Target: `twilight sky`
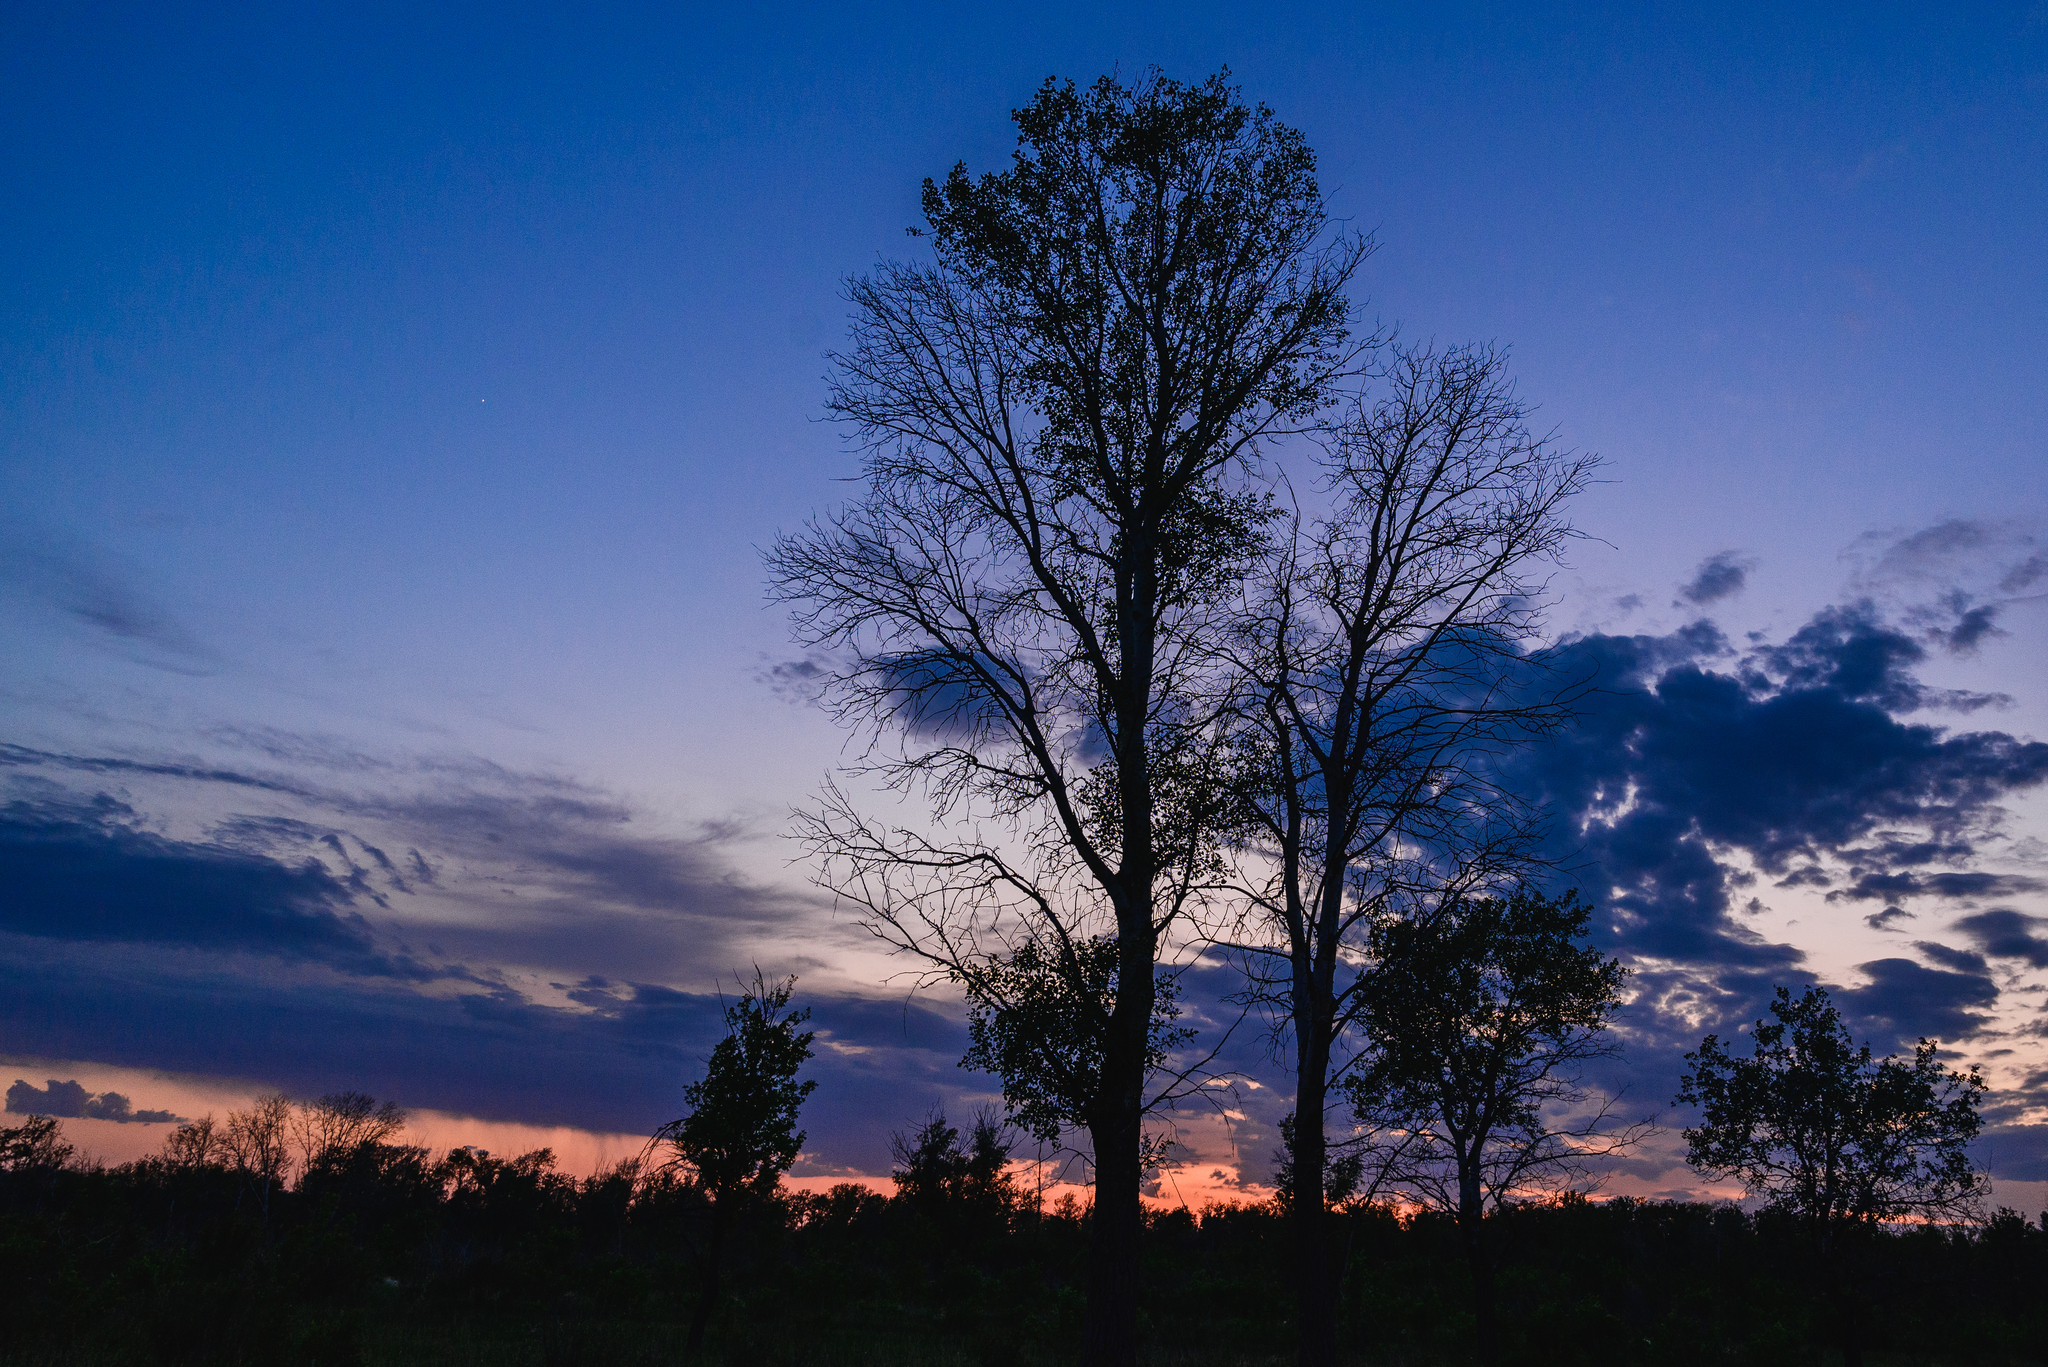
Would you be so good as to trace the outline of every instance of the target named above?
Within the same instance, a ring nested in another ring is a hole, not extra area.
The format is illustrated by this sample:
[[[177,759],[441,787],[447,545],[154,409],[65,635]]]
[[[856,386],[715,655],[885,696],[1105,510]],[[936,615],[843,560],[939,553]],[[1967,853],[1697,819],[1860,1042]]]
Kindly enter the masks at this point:
[[[841,495],[852,462],[821,415],[823,353],[843,332],[840,278],[908,251],[920,178],[1007,157],[1008,114],[1042,79],[1157,64],[1190,79],[1225,65],[1314,145],[1335,210],[1382,243],[1362,277],[1363,310],[1418,337],[1510,343],[1523,392],[1568,443],[1607,458],[1553,621],[1613,690],[1581,730],[1527,760],[1615,948],[1638,968],[1624,1079],[1647,1111],[1669,1099],[1677,1052],[1757,1012],[1772,983],[1827,982],[1879,1046],[1939,1034],[1995,1081],[1992,1168],[2018,1192],[2048,1168],[2048,494],[2048,5],[1838,6],[1703,19],[1678,8],[1176,5],[1149,7],[830,6],[765,13],[613,5],[598,15],[456,8],[13,7],[0,30],[0,1065],[175,1111],[275,1085],[304,1095],[353,1085],[437,1114],[632,1135],[671,1115],[735,968],[798,972],[823,1032],[806,1172],[884,1172],[887,1130],[989,1090],[953,1065],[965,1040],[952,1006],[884,981],[899,968],[809,886],[780,831],[839,754],[844,737],[804,702],[782,618],[765,605],[757,547]],[[1190,1117],[1192,1166],[1264,1181],[1280,1081],[1248,1045],[1252,1087],[1231,1127]],[[1620,1175],[1644,1192],[1686,1188],[1666,1152]],[[80,1120],[110,1153],[142,1126]]]

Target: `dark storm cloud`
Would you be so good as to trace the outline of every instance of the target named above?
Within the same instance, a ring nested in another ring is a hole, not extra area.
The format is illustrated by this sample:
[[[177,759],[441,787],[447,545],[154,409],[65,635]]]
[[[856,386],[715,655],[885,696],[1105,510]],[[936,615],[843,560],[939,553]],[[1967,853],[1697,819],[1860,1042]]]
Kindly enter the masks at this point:
[[[645,1134],[680,1111],[682,1086],[697,1075],[723,1028],[718,996],[608,980],[577,986],[578,1009],[540,1005],[509,989],[433,998],[391,984],[285,983],[229,973],[167,971],[145,978],[78,955],[26,958],[0,949],[0,1031],[10,1048],[39,1055],[120,1060],[134,1066],[244,1078],[303,1097],[353,1087],[409,1105],[497,1119]],[[990,1083],[956,1068],[966,1044],[964,1027],[933,1002],[810,995],[799,984],[798,1005],[810,1005],[819,1039],[806,1075],[821,1083],[805,1110],[806,1151],[827,1167],[887,1170],[887,1136],[931,1104],[989,1092]]]
[[[2037,968],[2048,968],[2048,936],[2037,932],[2048,927],[2048,918],[2026,915],[2011,909],[1993,909],[1960,918],[1953,927],[1964,934],[1988,957],[2022,960]]]
[[[1579,724],[1518,761],[1518,774],[1559,818],[1552,849],[1563,868],[1579,870],[1605,908],[1609,942],[1633,954],[1702,967],[1790,967],[1798,951],[1763,941],[1734,918],[1735,880],[1720,852],[1739,849],[1763,872],[1796,886],[1831,878],[1821,865],[1849,861],[1860,895],[1883,896],[1893,857],[1904,864],[1967,859],[2000,798],[2048,780],[2048,746],[1997,732],[1954,733],[1897,718],[1929,698],[1910,670],[1925,656],[1921,647],[1862,607],[1824,610],[1784,643],[1736,656],[1719,632],[1703,622],[1667,637],[1591,636],[1560,649],[1558,667],[1573,678],[1592,671],[1603,691],[1586,700]],[[1952,896],[1998,886],[1978,874],[1929,873],[1906,880],[1913,891]]]
[[[176,841],[139,828],[131,808],[106,797],[76,806],[12,802],[0,808],[0,932],[44,940],[165,945],[317,961],[351,974],[426,978],[432,971],[377,951],[368,924],[350,910],[355,893],[317,863],[290,864],[223,845]]]
[[[1679,591],[1684,602],[1697,606],[1708,604],[1737,594],[1745,587],[1747,575],[1754,567],[1754,562],[1740,557],[1736,552],[1729,551],[1717,554],[1702,562],[1691,579]]]
[[[91,1094],[75,1079],[61,1082],[52,1078],[40,1089],[22,1079],[16,1079],[6,1092],[6,1112],[66,1118],[100,1119],[121,1123],[151,1124],[180,1122],[183,1118],[163,1110],[134,1110],[129,1098],[118,1092]]]
[[[1863,987],[1836,990],[1831,994],[1847,1016],[1859,1025],[1858,1038],[1868,1036],[1877,1053],[1907,1051],[1921,1037],[1952,1043],[1977,1033],[1989,1021],[1985,1012],[1998,1001],[1998,988],[1984,971],[1966,972],[1931,969],[1907,959],[1889,958],[1863,963],[1857,967],[1871,980]]]

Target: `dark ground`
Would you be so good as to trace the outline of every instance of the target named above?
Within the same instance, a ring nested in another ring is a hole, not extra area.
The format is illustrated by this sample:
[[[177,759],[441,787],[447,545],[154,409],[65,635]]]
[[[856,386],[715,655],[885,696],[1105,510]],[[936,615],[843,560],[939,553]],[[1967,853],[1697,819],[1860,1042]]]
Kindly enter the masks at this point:
[[[153,1160],[107,1170],[21,1166],[0,1174],[0,1364],[653,1364],[683,1361],[682,1334],[700,1282],[693,1254],[707,1206],[694,1186],[617,1171],[579,1182],[554,1173],[545,1156],[434,1163],[418,1150],[375,1145],[320,1161],[291,1189],[264,1194],[248,1176],[217,1165],[175,1168]],[[1070,1361],[1078,1336],[1087,1216],[1074,1208],[1040,1214],[1005,1192],[941,1186],[887,1200],[856,1188],[762,1202],[746,1214],[704,1361],[765,1364],[1048,1364]],[[1498,1220],[1506,1363],[1822,1363],[1833,1322],[1809,1239],[1792,1222],[1716,1206],[1620,1201],[1526,1206]],[[1850,1252],[1851,1296],[1877,1363],[2048,1362],[2048,1242],[2038,1225],[2010,1213],[1975,1229],[1874,1232]],[[1280,1215],[1266,1208],[1163,1211],[1151,1220],[1144,1325],[1152,1363],[1275,1363],[1288,1360],[1290,1300]],[[1459,1363],[1471,1352],[1467,1281],[1451,1228],[1371,1209],[1342,1220],[1351,1247],[1341,1341],[1358,1364]]]

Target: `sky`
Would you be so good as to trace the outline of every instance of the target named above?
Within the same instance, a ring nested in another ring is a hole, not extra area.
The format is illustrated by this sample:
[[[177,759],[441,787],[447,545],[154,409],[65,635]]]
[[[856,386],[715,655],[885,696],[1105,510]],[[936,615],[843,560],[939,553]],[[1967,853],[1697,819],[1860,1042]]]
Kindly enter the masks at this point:
[[[961,1019],[813,887],[785,831],[848,743],[802,693],[785,618],[765,600],[759,548],[842,497],[855,460],[822,414],[827,352],[845,332],[844,279],[909,252],[922,178],[1008,157],[1009,115],[1046,78],[1221,69],[1308,137],[1334,213],[1380,243],[1357,284],[1358,311],[1416,338],[1503,343],[1542,424],[1607,464],[1573,514],[1587,534],[1556,581],[1555,633],[1612,687],[1578,730],[1525,761],[1637,992],[1622,1023],[1631,1104],[1663,1112],[1685,1048],[1760,1013],[1773,985],[1825,982],[1880,1051],[1932,1034],[1993,1081],[1986,1160],[2015,1203],[2048,1197],[2048,375],[2048,6],[1295,6],[586,7],[21,7],[0,13],[0,1061],[6,1076],[183,1115],[276,1087],[304,1097],[351,1086],[412,1106],[437,1141],[470,1127],[592,1158],[672,1116],[740,973],[796,973],[820,1040],[802,1175],[886,1173],[889,1131],[991,1099],[992,1081],[960,1071]],[[1236,1104],[1182,1119],[1188,1187],[1252,1190],[1267,1178],[1285,1082],[1248,1038]],[[1615,1173],[1616,1190],[1701,1191],[1666,1143]],[[80,1115],[102,1153],[126,1157],[160,1143],[164,1124]]]

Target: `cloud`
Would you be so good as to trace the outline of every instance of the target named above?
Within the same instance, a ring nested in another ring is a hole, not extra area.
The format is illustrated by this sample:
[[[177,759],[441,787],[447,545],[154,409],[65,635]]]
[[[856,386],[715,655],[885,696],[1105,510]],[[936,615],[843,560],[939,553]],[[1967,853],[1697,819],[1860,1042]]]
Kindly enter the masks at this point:
[[[1993,605],[1978,605],[1958,609],[1954,624],[1944,629],[1937,627],[1933,632],[1936,640],[1952,653],[1960,655],[1973,655],[1986,639],[2007,634],[1994,625],[1998,608]]]
[[[770,692],[784,701],[797,704],[815,703],[843,663],[825,652],[813,651],[798,659],[770,660],[763,656],[755,673],[755,680],[767,687]]]
[[[386,764],[338,753],[325,772],[359,782],[326,787],[317,742],[269,736],[264,744],[294,755],[294,777],[209,764],[12,750],[15,799],[0,806],[0,1034],[14,1051],[241,1077],[306,1096],[353,1085],[412,1104],[500,1118],[645,1131],[674,1115],[682,1085],[718,1035],[718,997],[661,982],[708,984],[759,957],[770,970],[812,972],[835,938],[862,935],[810,897],[762,887],[737,873],[730,855],[752,837],[743,823],[712,823],[678,837],[645,831],[631,806],[592,786],[457,759]],[[991,1089],[957,1068],[965,1033],[944,1007],[805,994],[818,1011],[822,1089],[809,1109],[816,1163],[887,1163],[886,1134],[934,1100],[971,1110]],[[190,813],[197,799],[247,801],[256,796],[270,809],[221,814],[190,838],[154,830],[136,803]],[[124,777],[143,794],[70,793],[41,776]]]
[[[1989,896],[2003,896],[2043,890],[2048,884],[2034,877],[1977,871],[1918,874],[1906,872],[1862,875],[1848,888],[1831,891],[1826,900],[1874,900],[1897,901],[1926,896],[1963,901]]]
[[[1890,712],[1910,712],[1926,705],[1929,695],[1909,671],[1924,660],[1927,652],[1907,635],[1883,624],[1874,605],[1866,601],[1846,608],[1828,607],[1800,628],[1784,645],[1760,649],[1755,661],[1787,690],[1826,690],[1851,700],[1868,701]]]
[[[1955,922],[1953,928],[1963,933],[1987,956],[2022,960],[2036,968],[2048,968],[2048,936],[2036,933],[2037,928],[2048,927],[2048,918],[2026,915],[2015,910],[2002,908],[1989,910],[1964,917]]]
[[[595,979],[575,986],[573,1006],[542,1006],[511,988],[427,996],[394,982],[282,981],[215,968],[160,964],[145,974],[134,961],[69,953],[27,956],[0,944],[0,1036],[25,1054],[119,1060],[130,1066],[242,1078],[304,1098],[352,1087],[408,1105],[496,1119],[644,1134],[680,1112],[683,1091],[723,1032],[720,997],[649,984]],[[821,1083],[805,1110],[807,1163],[823,1170],[884,1170],[888,1161],[887,1134],[937,1100],[964,1112],[993,1094],[993,1082],[957,1069],[967,1041],[964,1026],[939,1003],[806,993],[799,984],[798,1005],[812,1007],[818,1052],[804,1074]]]
[[[102,1119],[120,1123],[177,1123],[184,1119],[164,1110],[135,1111],[128,1097],[115,1091],[91,1095],[75,1079],[62,1082],[50,1078],[45,1088],[37,1088],[23,1079],[18,1079],[6,1090],[6,1112],[66,1118]]]
[[[37,543],[18,531],[0,540],[0,581],[11,585],[22,599],[42,603],[112,639],[131,658],[178,674],[207,674],[220,664],[219,656],[129,581],[130,577],[105,558],[82,550]]]
[[[225,768],[161,761],[148,761],[106,756],[85,756],[38,750],[0,741],[0,767],[49,767],[105,775],[165,778],[249,788],[272,793],[309,798],[316,795],[304,786],[290,781],[253,775]]]
[[[2048,552],[2036,552],[2004,574],[1997,584],[2000,590],[2007,593],[2020,593],[2048,579]]]
[[[2039,891],[2039,879],[1971,866],[1995,848],[2005,800],[2048,783],[2048,746],[1992,730],[1956,730],[1915,721],[1910,714],[1942,698],[1915,677],[1928,648],[1888,622],[1872,604],[1825,608],[1783,640],[1738,651],[1706,621],[1664,636],[1591,635],[1562,643],[1552,660],[1562,678],[1594,673],[1600,691],[1585,699],[1576,725],[1509,761],[1506,776],[1554,813],[1546,848],[1559,880],[1577,883],[1597,906],[1596,939],[1632,962],[1631,1000],[1618,1025],[1627,1047],[1610,1080],[1636,1097],[1670,1096],[1683,1054],[1710,1030],[1726,1035],[1764,1013],[1774,986],[1812,981],[1799,948],[1757,935],[1738,908],[1752,901],[1748,886],[1761,876],[1790,891],[1823,888],[1838,906],[1883,899],[1865,923],[1884,931],[1911,917],[1903,899],[1932,897],[1953,903]],[[1835,993],[1859,1032],[1894,1049],[1921,1036],[1958,1040],[1987,1029],[2001,992],[1984,956],[1923,944],[1924,962],[1886,957],[1862,964],[1863,983]],[[1986,911],[1957,924],[1988,957],[2048,955],[2039,927]]]
[[[902,652],[880,663],[876,669],[881,686],[887,690],[895,719],[917,737],[934,740],[958,740],[977,733],[999,718],[1000,706],[974,670],[944,650]],[[981,656],[978,665],[1000,679],[1028,671],[994,657]]]
[[[1983,955],[1956,949],[1935,942],[1915,941],[1912,946],[1924,956],[1945,968],[1982,977],[1988,974],[1988,964]]]
[[[0,809],[0,931],[19,936],[70,942],[114,942],[188,947],[318,961],[347,973],[422,978],[438,975],[415,963],[378,952],[367,922],[349,910],[357,892],[316,862],[290,864],[223,845],[171,840],[138,827],[132,808],[105,796],[84,805],[9,803]]]
[[[1844,558],[1859,568],[1854,581],[1869,589],[1926,584],[1953,587],[1990,576],[2019,581],[2008,593],[2030,582],[2024,569],[2040,559],[2035,528],[2014,518],[2000,521],[1955,517],[1910,533],[1876,530],[1859,538]]]
[[[1988,1022],[1987,1010],[1998,1000],[1998,987],[1984,971],[1966,972],[1931,969],[1907,959],[1887,958],[1857,965],[1870,981],[1864,987],[1837,990],[1833,996],[1847,1014],[1884,1045],[1879,1052],[1901,1052],[1922,1037],[1954,1042],[1979,1032]]]
[[[1971,858],[2005,796],[2048,782],[2048,746],[1989,731],[1956,734],[1899,720],[1927,697],[1911,670],[1923,649],[1859,607],[1823,610],[1780,646],[1762,646],[1736,659],[1719,631],[1702,622],[1666,637],[1587,636],[1560,647],[1554,662],[1564,678],[1594,673],[1602,691],[1585,701],[1578,725],[1511,762],[1510,776],[1558,816],[1550,851],[1560,866],[1592,880],[1588,890],[1605,906],[1609,942],[1620,950],[1681,964],[1758,967],[1798,963],[1799,951],[1763,941],[1731,917],[1735,877],[1725,856],[1739,853],[1762,872],[1797,884],[1818,882],[1831,862],[1850,862],[1860,896],[1889,896],[1893,864]],[[2013,885],[1973,873],[1937,873],[1902,880],[1912,891],[1955,896]]]
[[[151,833],[129,800],[56,788],[26,788],[0,824],[0,859],[39,867],[44,900],[20,909],[22,917],[48,904],[57,861],[90,862],[104,883],[118,862],[135,874],[101,899],[103,922],[121,907],[119,934],[225,947],[245,930],[250,951],[338,957],[361,953],[353,971],[458,976],[464,969],[424,969],[405,939],[430,940],[429,957],[526,966],[573,977],[592,972],[668,976],[706,982],[747,959],[747,944],[784,937],[790,924],[804,920],[824,942],[857,935],[809,895],[765,887],[737,873],[731,856],[753,836],[743,823],[709,823],[681,836],[649,831],[634,808],[600,789],[555,775],[523,773],[459,756],[387,762],[312,738],[266,733],[248,741],[259,753],[289,757],[294,773],[194,762],[0,748],[0,768],[123,778],[147,786],[158,810],[190,809],[196,800],[269,798],[270,811],[230,812],[214,820],[202,840],[176,841]],[[193,878],[226,879],[236,890],[209,913],[169,916],[162,897]],[[51,914],[31,921],[35,934],[86,934],[90,919],[60,930]],[[150,860],[178,873],[152,902]],[[379,914],[381,930],[362,918]]]
[[[1755,560],[1742,558],[1734,551],[1723,551],[1702,562],[1692,577],[1679,591],[1682,600],[1697,607],[1739,594],[1745,586],[1748,573],[1755,568]]]

